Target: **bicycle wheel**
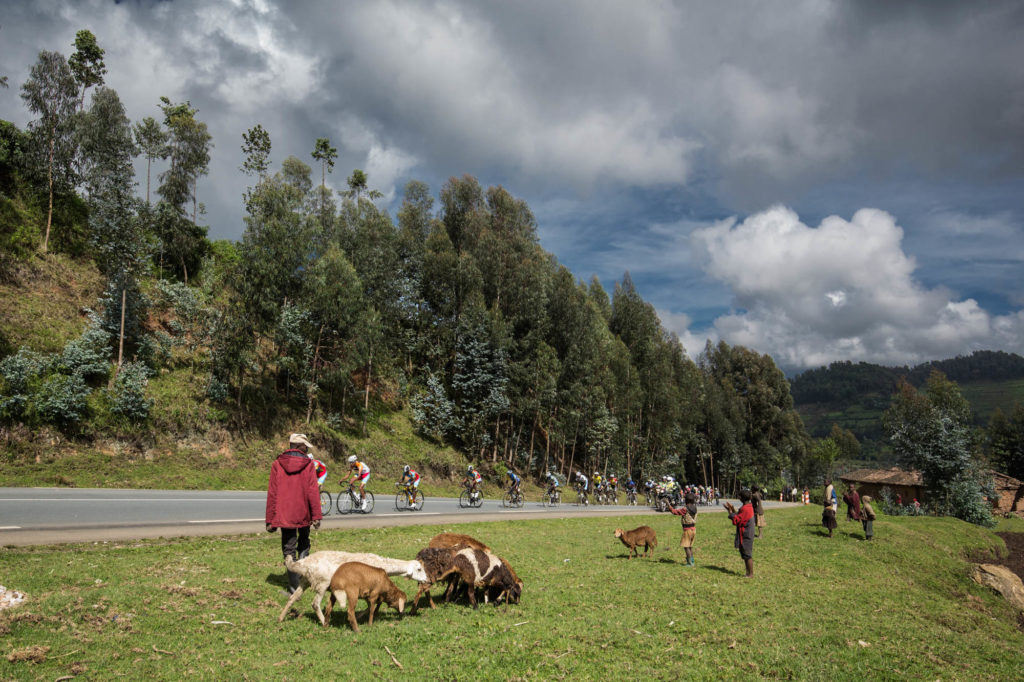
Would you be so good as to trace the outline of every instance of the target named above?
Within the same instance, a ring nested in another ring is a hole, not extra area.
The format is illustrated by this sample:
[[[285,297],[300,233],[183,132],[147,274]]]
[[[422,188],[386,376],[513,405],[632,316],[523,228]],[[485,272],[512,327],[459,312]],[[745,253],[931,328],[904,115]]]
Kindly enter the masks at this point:
[[[325,491],[320,491],[320,507],[322,516],[329,516],[332,510],[332,498],[329,492]]]
[[[401,491],[396,494],[395,499],[395,509],[401,512],[410,509],[408,498],[408,495],[403,491]]]
[[[342,515],[352,513],[354,505],[353,496],[350,491],[342,491],[337,494],[336,499],[336,506],[338,513]]]
[[[365,501],[366,505],[365,508],[360,509],[361,513],[367,514],[372,513],[374,507],[375,501],[373,493],[369,491],[365,491]]]
[[[552,493],[551,500],[551,507],[555,507],[559,506],[561,494],[560,490],[556,490]]]
[[[514,506],[515,500],[513,493],[509,492],[510,493],[506,493],[502,500],[502,505],[507,508]]]
[[[471,498],[471,505],[477,508],[481,507],[483,503],[483,495],[482,490],[478,490],[476,494],[475,498]]]
[[[418,489],[414,489],[412,495],[412,500],[410,508],[413,511],[417,511],[422,510],[425,502],[425,496]]]
[[[464,508],[472,506],[472,502],[469,490],[464,490],[459,497],[458,503],[460,508]]]
[[[523,507],[525,502],[525,498],[522,492],[516,491],[514,499],[514,505],[519,508]]]

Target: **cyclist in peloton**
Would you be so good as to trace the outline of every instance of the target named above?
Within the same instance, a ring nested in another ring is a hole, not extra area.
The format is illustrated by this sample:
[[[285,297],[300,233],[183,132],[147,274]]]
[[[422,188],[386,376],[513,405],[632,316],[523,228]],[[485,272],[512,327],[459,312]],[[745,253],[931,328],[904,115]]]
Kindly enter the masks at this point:
[[[474,465],[470,464],[467,469],[466,476],[464,480],[465,485],[468,481],[469,486],[468,487],[471,494],[471,499],[476,499],[479,495],[479,487],[482,482],[481,474],[475,469]]]
[[[618,478],[614,473],[610,473],[608,477],[607,481],[610,492],[617,493]]]
[[[521,485],[522,479],[514,470],[510,469],[507,471],[507,475],[511,482],[508,492],[513,493],[518,492]]]
[[[588,505],[587,494],[589,486],[589,482],[586,476],[582,472],[581,470],[577,470],[575,478],[576,484],[583,498],[584,505]]]
[[[403,474],[399,482],[400,485],[418,488],[420,481],[420,475],[408,465],[405,465]]]
[[[554,473],[549,471],[546,476],[545,481],[549,484],[545,494],[549,498],[553,493],[560,485]]]
[[[602,477],[598,471],[595,471],[592,480],[594,487],[595,493],[601,493],[603,489],[604,481]]]
[[[318,487],[321,487],[326,479],[327,475],[327,467],[323,462],[315,458],[311,452],[307,452],[307,457],[313,461],[315,475],[317,476]]]
[[[630,475],[624,485],[627,495],[631,492],[635,495],[637,487],[636,483]]]
[[[347,482],[351,487],[357,480],[360,493],[361,505],[361,509],[366,510],[365,487],[370,477],[370,469],[365,463],[358,461],[356,455],[352,455],[347,459],[351,473]],[[342,481],[338,483],[344,485],[345,481]]]

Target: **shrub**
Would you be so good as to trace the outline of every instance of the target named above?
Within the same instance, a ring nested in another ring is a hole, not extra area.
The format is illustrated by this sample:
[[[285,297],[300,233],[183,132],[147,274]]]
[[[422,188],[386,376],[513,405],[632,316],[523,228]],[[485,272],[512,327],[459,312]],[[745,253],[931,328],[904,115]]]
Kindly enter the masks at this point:
[[[80,337],[68,343],[60,355],[55,360],[55,369],[65,374],[76,375],[86,379],[107,377],[110,368],[111,348],[111,336],[101,328],[101,323],[94,315],[91,324]]]
[[[46,365],[44,356],[22,347],[19,352],[0,361],[0,418],[13,421],[21,418],[24,414],[32,393],[32,385],[42,373]]]
[[[111,392],[112,412],[134,421],[141,421],[146,419],[153,404],[153,400],[146,398],[146,390],[148,383],[148,374],[146,366],[139,362],[129,362],[122,366],[115,380]]]
[[[91,391],[79,373],[68,375],[57,373],[49,376],[43,381],[34,399],[34,407],[37,414],[44,420],[65,427],[81,421],[88,411],[87,402]]]

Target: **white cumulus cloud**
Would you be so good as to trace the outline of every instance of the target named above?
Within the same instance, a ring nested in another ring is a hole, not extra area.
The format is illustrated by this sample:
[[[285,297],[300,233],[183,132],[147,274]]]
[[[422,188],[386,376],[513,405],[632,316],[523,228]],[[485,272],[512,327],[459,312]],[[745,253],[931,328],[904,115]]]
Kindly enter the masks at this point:
[[[784,367],[795,369],[819,366],[838,359],[862,360],[884,364],[912,364],[936,357],[949,357],[983,348],[997,348],[1014,352],[1024,351],[1022,313],[994,317],[972,299],[954,300],[947,289],[923,287],[914,277],[915,261],[902,250],[903,231],[889,213],[874,209],[860,209],[849,221],[833,215],[814,227],[803,224],[794,211],[780,206],[752,215],[741,223],[729,220],[694,231],[692,238],[696,255],[707,273],[731,288],[736,310],[715,320],[713,333],[731,343],[749,346],[772,355]]]

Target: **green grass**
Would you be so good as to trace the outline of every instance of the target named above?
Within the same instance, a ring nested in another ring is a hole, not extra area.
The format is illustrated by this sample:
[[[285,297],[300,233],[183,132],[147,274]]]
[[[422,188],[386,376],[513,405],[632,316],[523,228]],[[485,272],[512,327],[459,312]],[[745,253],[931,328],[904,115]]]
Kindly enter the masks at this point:
[[[996,382],[985,382],[966,384],[960,386],[962,394],[971,404],[975,417],[975,421],[986,426],[996,408],[1000,408],[1007,416],[1011,414],[1015,403],[1024,404],[1024,379]]]
[[[0,678],[49,680],[80,673],[91,679],[182,679],[368,679],[609,679],[746,679],[758,677],[822,680],[851,679],[1019,679],[1024,638],[1008,603],[969,580],[964,556],[1005,552],[1002,541],[989,531],[950,519],[881,517],[876,523],[876,541],[863,542],[859,526],[842,522],[835,539],[821,536],[817,508],[771,512],[766,537],[755,544],[756,579],[743,579],[728,520],[722,513],[699,516],[695,569],[682,566],[677,519],[653,515],[641,519],[656,529],[661,542],[654,560],[626,560],[624,547],[611,536],[614,527],[638,525],[637,517],[470,524],[446,527],[481,538],[509,560],[525,583],[522,604],[506,609],[450,604],[400,619],[385,606],[378,621],[355,636],[340,613],[329,630],[317,625],[308,598],[302,598],[298,615],[278,625],[276,617],[284,603],[279,536],[268,535],[3,550],[0,561],[3,585],[29,593],[27,604],[0,614]],[[348,549],[411,558],[442,527],[418,527],[318,532],[313,549]],[[405,666],[400,673],[385,647]],[[397,578],[408,593],[414,586]]]

